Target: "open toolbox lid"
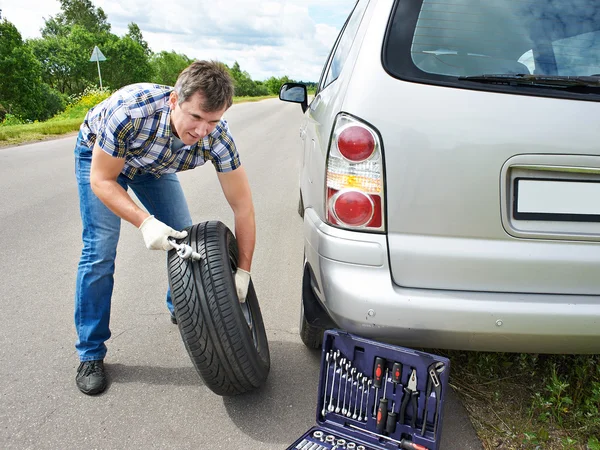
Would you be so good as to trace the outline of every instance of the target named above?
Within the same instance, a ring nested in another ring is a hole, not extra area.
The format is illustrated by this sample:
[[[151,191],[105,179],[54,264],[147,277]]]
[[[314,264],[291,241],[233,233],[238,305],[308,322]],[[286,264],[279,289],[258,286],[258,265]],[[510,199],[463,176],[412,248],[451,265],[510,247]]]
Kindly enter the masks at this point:
[[[363,450],[387,449],[432,450],[440,449],[445,393],[448,388],[450,361],[446,358],[423,352],[370,340],[338,330],[327,330],[324,335],[320,372],[316,418],[317,426],[312,428],[289,447],[288,450],[330,450],[334,449]]]

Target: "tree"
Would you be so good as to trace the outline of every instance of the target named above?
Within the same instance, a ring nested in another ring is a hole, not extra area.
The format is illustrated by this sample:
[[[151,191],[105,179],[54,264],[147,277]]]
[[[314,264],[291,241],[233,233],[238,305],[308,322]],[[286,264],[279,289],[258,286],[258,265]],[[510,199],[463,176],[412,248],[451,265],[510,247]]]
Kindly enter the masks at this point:
[[[94,34],[104,34],[110,32],[110,25],[107,21],[107,16],[101,8],[95,8],[90,0],[59,0],[61,5],[62,12],[55,16],[45,21],[45,26],[41,33],[43,37],[55,35],[63,35],[67,32],[67,28],[73,25],[77,25]]]
[[[107,59],[102,66],[103,81],[113,89],[117,89],[129,84],[140,82],[150,82],[152,75],[152,69],[145,49],[137,42],[127,35],[121,38],[114,35],[110,35],[110,39],[104,44],[103,51]]]
[[[23,42],[21,35],[13,24],[4,19],[0,24],[0,103],[7,112],[21,117],[25,119],[38,120],[46,119],[64,107],[64,99],[42,82],[42,70],[40,62],[36,59],[30,47]]]
[[[65,94],[77,94],[83,91],[86,86],[97,83],[97,76],[96,67],[89,62],[90,55],[98,38],[87,30],[77,24],[67,27],[57,35],[50,35],[45,38],[28,41],[35,55],[42,64],[44,81],[52,87]],[[103,37],[106,39],[108,35]]]
[[[145,56],[149,56],[153,53],[149,48],[147,41],[144,40],[142,33],[138,25],[132,22],[132,23],[128,24],[128,33],[125,35],[130,38],[141,46],[144,50]]]
[[[279,94],[282,83],[283,84],[288,82],[292,82],[292,80],[288,78],[290,77],[284,76],[280,78],[272,77],[266,80],[264,84],[265,84],[271,94],[275,95]]]
[[[153,55],[150,62],[153,70],[152,82],[169,86],[174,86],[178,76],[184,68],[190,65],[194,61],[184,55],[173,52],[169,52],[164,51]]]
[[[234,80],[235,86],[235,96],[257,96],[268,95],[269,91],[266,86],[252,80],[248,72],[242,71],[237,60],[230,70],[230,72]]]

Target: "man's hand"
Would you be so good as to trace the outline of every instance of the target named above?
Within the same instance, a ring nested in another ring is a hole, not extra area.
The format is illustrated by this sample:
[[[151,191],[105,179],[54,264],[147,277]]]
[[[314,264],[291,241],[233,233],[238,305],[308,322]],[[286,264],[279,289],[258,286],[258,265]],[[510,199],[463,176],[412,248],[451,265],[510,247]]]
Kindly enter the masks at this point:
[[[246,300],[251,274],[248,272],[238,267],[235,276],[235,282],[237,294],[240,302],[244,303]]]
[[[139,228],[142,233],[146,247],[151,250],[163,250],[167,251],[173,248],[167,237],[170,237],[181,239],[187,237],[187,231],[177,231],[168,226],[151,215],[143,221]]]

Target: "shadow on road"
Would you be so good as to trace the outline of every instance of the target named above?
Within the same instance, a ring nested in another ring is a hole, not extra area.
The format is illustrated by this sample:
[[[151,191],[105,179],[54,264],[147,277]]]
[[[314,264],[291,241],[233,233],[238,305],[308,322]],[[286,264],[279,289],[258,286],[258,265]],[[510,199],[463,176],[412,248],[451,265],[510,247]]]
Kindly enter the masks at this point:
[[[271,365],[271,372],[265,385],[257,391],[246,395],[235,397],[227,397],[223,399],[224,405],[231,419],[241,431],[259,442],[290,444],[289,436],[300,436],[311,426],[315,424],[319,370],[321,351],[311,351],[300,343],[270,341]]]
[[[107,372],[110,384],[129,383],[137,383],[155,385],[188,386],[203,386],[204,383],[192,366],[176,368],[170,367],[142,366],[134,366],[115,363],[117,364],[106,364]]]

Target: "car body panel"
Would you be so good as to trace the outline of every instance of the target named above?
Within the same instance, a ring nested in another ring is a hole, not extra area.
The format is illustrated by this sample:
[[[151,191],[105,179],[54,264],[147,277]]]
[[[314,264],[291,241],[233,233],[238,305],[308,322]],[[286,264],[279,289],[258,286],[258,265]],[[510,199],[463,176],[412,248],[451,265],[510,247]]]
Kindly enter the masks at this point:
[[[301,128],[303,139],[303,162],[300,185],[305,209],[305,253],[313,290],[328,315],[342,328],[362,335],[412,345],[475,350],[587,353],[600,351],[600,262],[600,222],[590,222],[517,219],[513,212],[518,200],[516,188],[518,179],[600,182],[600,128],[596,126],[599,102],[471,89],[407,81],[392,76],[382,65],[383,44],[394,0],[370,0],[352,48],[338,78],[327,86],[321,86],[305,115]],[[379,233],[346,229],[326,223],[325,191],[327,155],[336,117],[343,112],[372,127],[381,139],[385,171],[385,232]]]

